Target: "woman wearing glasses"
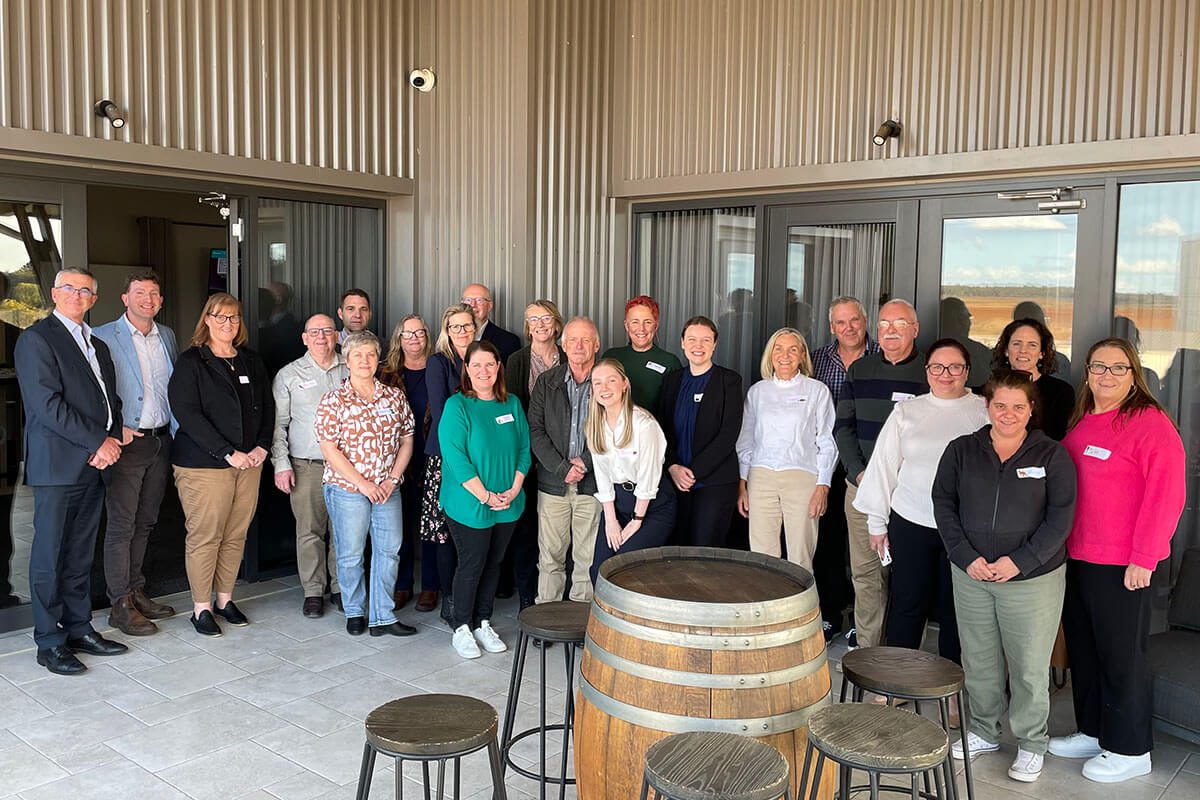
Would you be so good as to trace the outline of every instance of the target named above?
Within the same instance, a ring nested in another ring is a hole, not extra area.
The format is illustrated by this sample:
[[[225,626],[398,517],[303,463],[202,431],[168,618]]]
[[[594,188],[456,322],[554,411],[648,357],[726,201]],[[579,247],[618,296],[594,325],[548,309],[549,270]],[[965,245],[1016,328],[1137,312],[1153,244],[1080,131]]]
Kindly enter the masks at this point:
[[[1146,660],[1152,598],[1148,589],[1154,570],[1170,553],[1170,544],[1186,499],[1184,447],[1176,427],[1148,386],[1136,349],[1125,339],[1108,338],[1090,347],[1085,362],[1087,374],[1064,444],[1078,472],[1078,505],[1067,547],[1068,556],[1063,621],[1070,664],[1077,733],[1050,739],[1049,751],[1059,757],[1088,759],[1081,770],[1085,778],[1109,784],[1150,773],[1152,688]]]
[[[244,346],[247,338],[239,301],[226,292],[209,296],[193,334],[190,348],[180,354],[167,389],[171,410],[179,425],[172,447],[172,462],[186,526],[185,562],[194,608],[191,622],[199,635],[221,636],[214,613],[235,627],[249,624],[231,599],[243,553],[246,535],[257,506],[261,468],[270,447],[274,423],[274,402],[265,367],[258,354]]]
[[[414,563],[415,543],[419,538],[419,524],[426,459],[424,454],[425,438],[424,420],[428,404],[428,390],[426,382],[426,367],[433,350],[427,326],[421,316],[413,314],[402,319],[393,332],[387,356],[379,371],[379,379],[385,385],[400,389],[404,392],[415,421],[413,455],[405,472],[405,478],[400,487],[403,522],[403,536],[400,548],[397,577],[393,597],[396,611],[403,608],[411,598],[414,585]],[[422,543],[421,574],[421,592],[417,604],[432,607],[436,602],[439,587],[435,543],[426,541]]]
[[[1030,374],[1038,396],[1038,407],[1033,424],[1055,441],[1061,441],[1066,434],[1067,426],[1075,401],[1075,392],[1068,382],[1053,376],[1057,366],[1053,335],[1042,322],[1031,318],[1013,320],[1004,328],[993,351],[992,363],[994,367],[1024,371]]]
[[[930,392],[898,403],[883,425],[854,500],[854,508],[867,515],[871,546],[885,562],[890,554],[892,569],[886,639],[889,645],[920,649],[927,618],[939,621],[939,655],[959,663],[961,656],[948,557],[936,527],[931,491],[938,464],[949,441],[974,432],[988,423],[985,401],[966,387],[971,365],[969,351],[956,339],[946,338],[935,342],[926,355],[925,366]]]

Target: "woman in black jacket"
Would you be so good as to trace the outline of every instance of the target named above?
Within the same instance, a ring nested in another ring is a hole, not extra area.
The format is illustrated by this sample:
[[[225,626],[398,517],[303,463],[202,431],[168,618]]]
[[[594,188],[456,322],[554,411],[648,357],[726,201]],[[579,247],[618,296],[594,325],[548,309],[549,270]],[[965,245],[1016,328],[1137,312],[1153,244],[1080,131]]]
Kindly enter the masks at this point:
[[[949,556],[966,683],[971,702],[970,727],[965,739],[968,754],[998,750],[1002,716],[1007,709],[1019,750],[1007,773],[1012,779],[1030,783],[1039,777],[1048,743],[1050,657],[1061,616],[1065,587],[1066,539],[1071,530],[1076,498],[1076,471],[1067,450],[1040,430],[1029,430],[1036,391],[1027,371],[998,370],[984,387],[991,425],[952,441],[943,454],[932,489],[935,519]],[[963,742],[957,740],[951,748],[954,758],[964,758]],[[1006,664],[1012,701],[1005,699]]]
[[[224,292],[209,296],[193,334],[190,347],[179,356],[167,389],[171,410],[179,425],[172,447],[172,463],[187,530],[185,556],[194,609],[191,621],[198,634],[210,636],[222,635],[213,613],[237,627],[249,622],[232,601],[232,592],[243,554],[247,530],[257,508],[261,467],[267,456],[274,426],[274,405],[270,381],[261,357],[243,345],[247,339],[239,300]],[[216,606],[211,601],[215,589]]]
[[[1039,404],[1033,425],[1058,442],[1066,436],[1068,421],[1075,405],[1075,392],[1069,382],[1069,375],[1063,380],[1053,374],[1057,365],[1054,338],[1049,329],[1040,321],[1030,318],[1021,318],[1010,322],[1003,330],[993,351],[993,368],[1019,370],[1029,373],[1037,392]]]
[[[667,440],[666,462],[669,474],[677,490],[677,512],[674,543],[686,545],[725,547],[738,496],[739,466],[735,447],[741,428],[744,398],[740,374],[712,363],[719,332],[715,323],[707,317],[697,316],[685,322],[681,336],[681,346],[688,363],[684,368],[668,373],[663,382],[657,416]]]

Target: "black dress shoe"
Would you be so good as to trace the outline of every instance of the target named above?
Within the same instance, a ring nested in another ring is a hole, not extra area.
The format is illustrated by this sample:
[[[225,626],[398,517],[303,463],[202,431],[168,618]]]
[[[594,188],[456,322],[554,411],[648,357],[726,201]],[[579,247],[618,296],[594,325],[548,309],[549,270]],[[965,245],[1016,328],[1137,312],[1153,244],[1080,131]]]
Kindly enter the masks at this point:
[[[387,625],[373,626],[370,629],[370,635],[373,637],[388,635],[401,636],[410,636],[418,633],[416,628],[397,621]]]
[[[248,618],[240,611],[232,600],[226,604],[224,608],[218,608],[214,606],[213,612],[222,617],[230,624],[239,627],[250,625]]]
[[[190,617],[191,623],[198,634],[211,637],[221,636],[222,632],[210,610],[205,610],[200,613],[198,617],[194,614]]]
[[[348,617],[346,623],[346,629],[349,634],[353,636],[357,636],[361,635],[365,632],[367,627],[366,618],[361,616]]]
[[[81,637],[67,639],[66,646],[73,652],[83,652],[91,655],[102,656],[114,656],[128,652],[128,647],[122,643],[106,639],[98,633],[93,631]]]
[[[52,673],[60,675],[78,675],[83,673],[88,669],[71,651],[66,645],[59,645],[49,648],[39,648],[36,657],[38,664],[45,667]]]
[[[308,618],[319,618],[323,616],[324,612],[324,601],[322,596],[310,596],[304,598],[302,609],[303,615]]]

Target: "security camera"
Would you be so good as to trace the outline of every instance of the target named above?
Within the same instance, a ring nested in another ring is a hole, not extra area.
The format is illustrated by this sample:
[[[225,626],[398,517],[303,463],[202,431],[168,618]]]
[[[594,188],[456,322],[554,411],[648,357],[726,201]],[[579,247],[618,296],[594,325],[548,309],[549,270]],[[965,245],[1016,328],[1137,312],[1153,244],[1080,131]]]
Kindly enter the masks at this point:
[[[413,88],[426,93],[432,91],[436,82],[436,77],[432,70],[425,68],[413,70],[409,76],[409,83]]]

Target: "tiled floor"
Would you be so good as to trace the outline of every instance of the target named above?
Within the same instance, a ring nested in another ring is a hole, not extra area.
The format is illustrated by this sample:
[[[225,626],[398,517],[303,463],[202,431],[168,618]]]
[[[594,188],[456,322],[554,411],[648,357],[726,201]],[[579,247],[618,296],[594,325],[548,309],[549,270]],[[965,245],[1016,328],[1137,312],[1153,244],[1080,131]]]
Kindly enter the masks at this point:
[[[292,579],[238,587],[239,605],[254,623],[215,640],[196,637],[184,614],[165,622],[158,636],[122,639],[132,646],[130,654],[109,659],[87,658],[89,673],[75,678],[52,676],[36,665],[28,632],[0,638],[0,798],[75,800],[195,798],[199,800],[294,800],[354,797],[363,740],[362,721],[369,710],[388,700],[417,692],[448,691],[482,697],[503,712],[512,654],[491,655],[466,663],[451,651],[448,632],[433,615],[404,610],[402,620],[422,626],[419,636],[405,639],[348,638],[340,613],[309,621],[299,614],[301,593]],[[976,760],[977,800],[1018,800],[1031,797],[1142,800],[1200,798],[1200,748],[1161,735],[1154,754],[1155,771],[1145,779],[1107,788],[1080,778],[1078,763],[1048,758],[1042,778],[1035,784],[1016,784],[1005,773],[1013,748]],[[490,798],[485,759],[477,754],[464,760],[462,786],[464,798]],[[550,660],[550,719],[560,719],[565,684],[558,658]],[[372,797],[392,797],[395,771],[387,759],[379,759]],[[515,640],[515,601],[501,601],[494,625],[507,641]],[[1070,692],[1056,692],[1051,732],[1066,731],[1070,725]],[[536,684],[526,680],[517,727],[531,726],[536,715]],[[536,784],[509,773],[509,797],[536,797]],[[419,766],[405,767],[405,795],[420,797]],[[531,764],[536,753],[536,739],[518,747],[516,758]],[[839,643],[829,652],[835,663],[845,649]],[[179,609],[187,598],[170,598]]]

